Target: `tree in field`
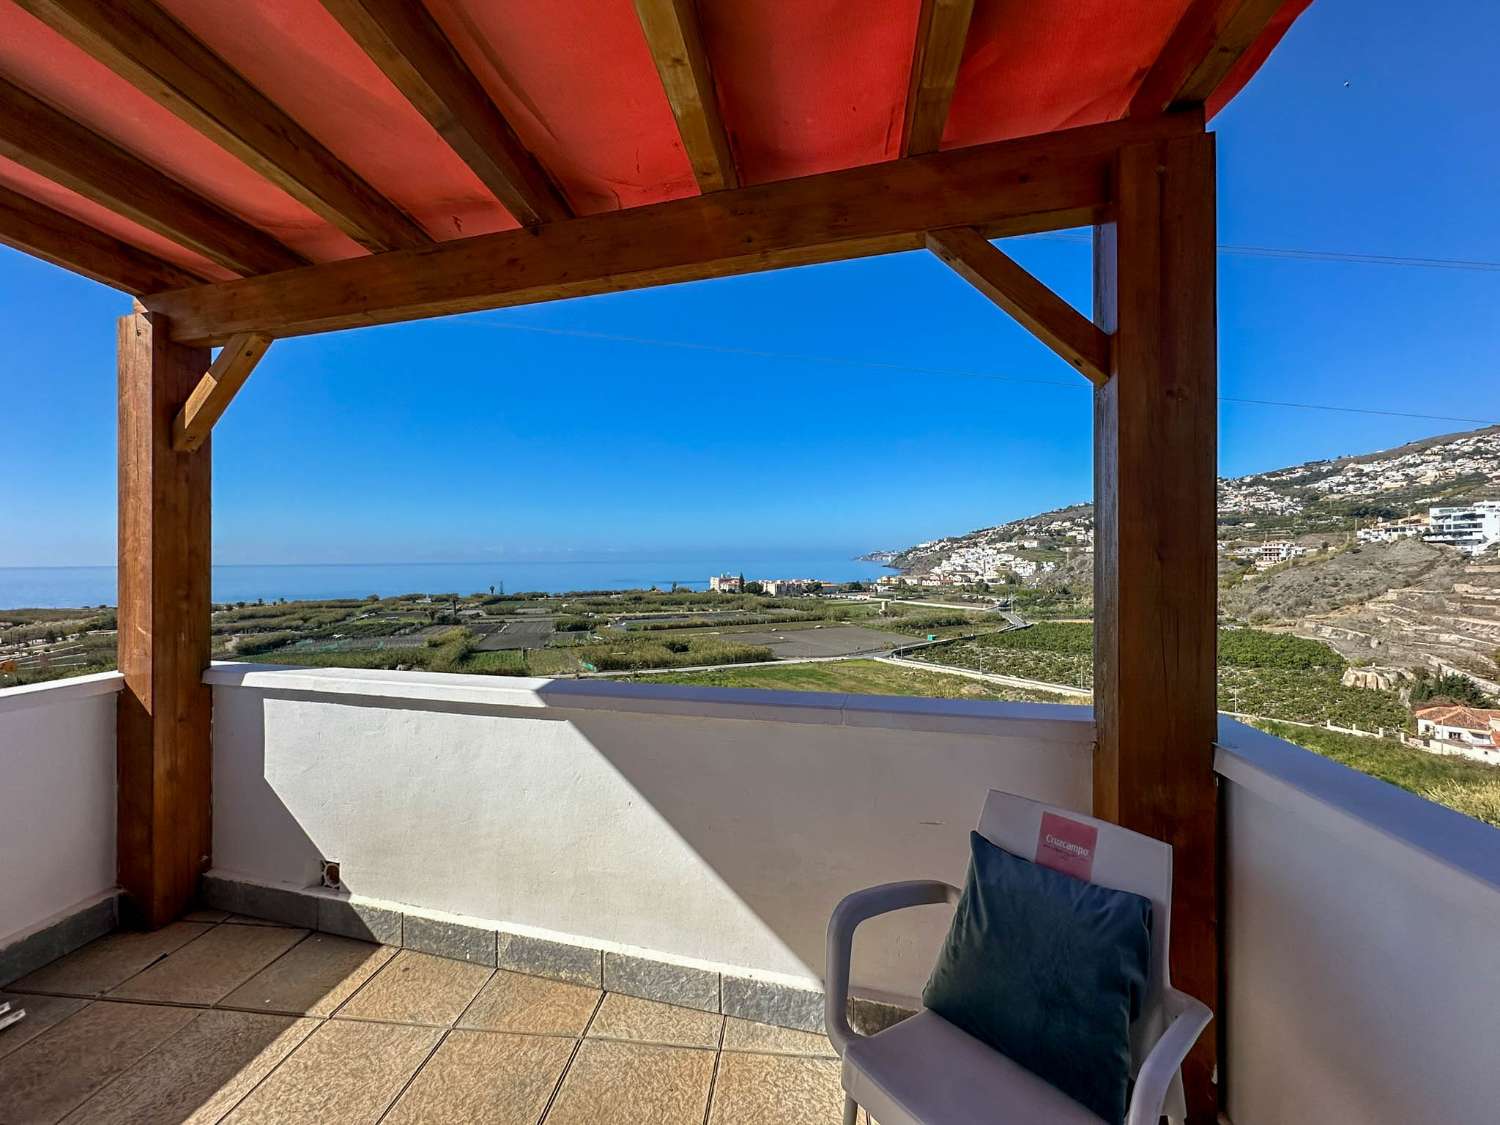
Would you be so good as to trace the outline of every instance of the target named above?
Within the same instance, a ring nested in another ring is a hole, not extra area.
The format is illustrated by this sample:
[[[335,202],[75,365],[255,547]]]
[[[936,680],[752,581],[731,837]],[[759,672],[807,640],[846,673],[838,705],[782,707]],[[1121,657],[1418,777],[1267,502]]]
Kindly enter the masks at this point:
[[[1474,680],[1460,673],[1451,673],[1435,676],[1423,669],[1417,673],[1417,677],[1410,691],[1410,701],[1413,706],[1421,704],[1451,704],[1485,708],[1490,707],[1493,702]]]

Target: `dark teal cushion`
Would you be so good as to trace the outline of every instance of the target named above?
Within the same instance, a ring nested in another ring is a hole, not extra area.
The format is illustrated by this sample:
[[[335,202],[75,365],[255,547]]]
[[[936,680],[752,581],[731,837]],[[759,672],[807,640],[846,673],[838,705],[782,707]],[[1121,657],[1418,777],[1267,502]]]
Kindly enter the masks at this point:
[[[1007,853],[977,833],[971,833],[971,865],[952,925],[922,998],[926,1007],[1014,1060],[1108,1122],[1123,1122],[1132,1072],[1128,1028],[1140,1012],[1146,990],[1150,951],[1151,901],[1144,897],[1091,884]]]

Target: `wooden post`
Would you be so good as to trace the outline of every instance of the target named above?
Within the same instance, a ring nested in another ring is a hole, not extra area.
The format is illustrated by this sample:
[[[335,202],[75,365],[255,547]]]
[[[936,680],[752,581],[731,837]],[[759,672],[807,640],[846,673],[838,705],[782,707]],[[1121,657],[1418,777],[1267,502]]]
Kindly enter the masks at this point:
[[[1216,721],[1216,301],[1214,137],[1206,134],[1122,147],[1114,174],[1114,221],[1095,230],[1096,321],[1114,336],[1110,374],[1095,395],[1095,704],[1099,739],[1094,770],[1095,815],[1174,844],[1174,895],[1171,930],[1173,984],[1218,1009],[1217,784],[1212,768]],[[1183,1068],[1191,1121],[1215,1120],[1216,1020]]]
[[[177,918],[191,901],[210,849],[210,691],[202,682],[210,650],[210,443],[188,454],[172,450],[173,421],[210,363],[209,349],[172,343],[164,316],[138,310],[118,324],[119,427],[118,662],[126,684],[117,704],[118,876],[126,894],[127,921],[154,929]]]

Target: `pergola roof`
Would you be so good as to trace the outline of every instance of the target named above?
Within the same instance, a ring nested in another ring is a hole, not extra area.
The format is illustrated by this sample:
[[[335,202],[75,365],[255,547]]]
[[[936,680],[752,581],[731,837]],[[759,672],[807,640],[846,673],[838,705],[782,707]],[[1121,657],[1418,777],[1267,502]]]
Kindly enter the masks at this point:
[[[841,0],[587,0],[509,4],[474,0],[0,0],[0,240],[136,293],[158,292],[608,212],[1026,136],[1200,105],[1210,116],[1246,82],[1308,0]]]

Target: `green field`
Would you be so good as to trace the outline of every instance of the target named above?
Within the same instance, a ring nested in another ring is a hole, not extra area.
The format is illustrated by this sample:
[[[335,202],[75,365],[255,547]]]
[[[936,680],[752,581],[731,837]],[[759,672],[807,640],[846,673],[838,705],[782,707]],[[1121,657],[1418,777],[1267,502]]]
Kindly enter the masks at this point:
[[[551,676],[760,662],[774,659],[763,634],[844,625],[865,625],[911,637],[951,637],[1004,626],[1004,620],[977,604],[974,611],[900,605],[822,597],[790,597],[645,590],[548,595],[443,594],[215,605],[211,619],[212,659],[334,667],[401,669],[505,675]],[[0,611],[0,687],[114,668],[114,613],[101,609]],[[525,648],[491,643],[508,628]],[[748,633],[761,633],[761,639],[738,639]]]
[[[701,672],[673,673],[631,678],[636,682],[692,684],[706,686],[868,694],[922,696],[935,698],[1078,704],[1077,698],[992,684],[951,674],[911,669],[867,659],[719,669]]]

